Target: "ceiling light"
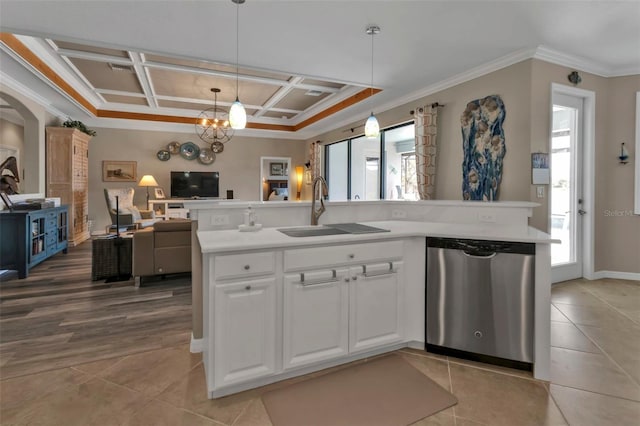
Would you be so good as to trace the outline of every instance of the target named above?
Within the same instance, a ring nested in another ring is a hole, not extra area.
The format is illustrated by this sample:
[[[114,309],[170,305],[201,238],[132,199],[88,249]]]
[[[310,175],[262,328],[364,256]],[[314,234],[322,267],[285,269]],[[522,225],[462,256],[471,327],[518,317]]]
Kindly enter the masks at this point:
[[[305,95],[310,96],[319,96],[324,92],[322,92],[319,90],[312,89],[305,92]]]
[[[233,129],[245,129],[247,120],[246,113],[243,105],[239,100],[239,85],[238,81],[239,55],[239,5],[244,3],[246,0],[230,0],[236,4],[236,100],[232,105],[229,112],[229,120]]]
[[[365,126],[365,136],[369,138],[377,138],[379,135],[379,124],[372,111],[371,114],[366,121]],[[374,35],[380,33],[380,26],[372,25],[366,28],[366,33],[371,36],[371,77],[370,96],[373,95],[373,79],[374,49],[373,50],[374,43]]]
[[[206,109],[200,113],[195,124],[197,134],[202,140],[210,144],[212,150],[216,153],[221,152],[220,145],[229,141],[232,137],[234,132],[230,124],[229,114],[223,109],[217,106],[217,94],[222,91],[218,88],[212,88],[211,90],[214,94],[214,104],[212,108]]]

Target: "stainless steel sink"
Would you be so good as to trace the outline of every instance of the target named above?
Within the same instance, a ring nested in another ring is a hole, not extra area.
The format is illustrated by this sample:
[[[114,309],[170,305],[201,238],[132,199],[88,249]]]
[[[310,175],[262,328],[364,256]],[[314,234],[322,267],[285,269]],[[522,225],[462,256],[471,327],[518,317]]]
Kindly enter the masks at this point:
[[[311,227],[300,227],[288,228],[276,229],[279,231],[291,237],[304,237],[319,236],[328,235],[345,234],[349,233],[349,232],[334,228],[327,227],[323,226],[313,226]]]
[[[359,234],[385,232],[390,232],[388,230],[356,223],[343,223],[339,224],[330,224],[319,226],[303,227],[281,228],[277,230],[291,237],[306,237],[343,234]]]

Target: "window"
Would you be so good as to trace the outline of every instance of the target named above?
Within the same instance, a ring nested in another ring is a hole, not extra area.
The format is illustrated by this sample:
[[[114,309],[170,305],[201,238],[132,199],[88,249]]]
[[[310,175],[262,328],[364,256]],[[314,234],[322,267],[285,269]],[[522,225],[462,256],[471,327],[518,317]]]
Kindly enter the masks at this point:
[[[362,136],[326,145],[324,153],[325,159],[325,176],[329,189],[329,199],[334,201],[351,200],[403,199],[412,200],[418,200],[415,169],[415,131],[413,121],[400,125],[382,130],[378,139],[372,139]]]

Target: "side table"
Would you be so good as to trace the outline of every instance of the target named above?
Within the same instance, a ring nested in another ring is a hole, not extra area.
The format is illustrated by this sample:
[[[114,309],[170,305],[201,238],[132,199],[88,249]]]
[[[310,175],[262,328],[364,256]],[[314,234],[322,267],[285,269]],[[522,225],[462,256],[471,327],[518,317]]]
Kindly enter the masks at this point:
[[[131,235],[118,237],[94,237],[92,240],[92,280],[107,279],[113,281],[117,281],[126,280],[130,278],[132,271],[132,243],[133,239]]]

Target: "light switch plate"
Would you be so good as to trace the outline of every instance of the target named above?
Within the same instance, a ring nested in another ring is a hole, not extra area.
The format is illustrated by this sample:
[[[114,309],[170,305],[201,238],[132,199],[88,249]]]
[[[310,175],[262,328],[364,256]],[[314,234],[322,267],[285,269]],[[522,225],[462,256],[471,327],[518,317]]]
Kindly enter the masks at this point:
[[[537,198],[544,198],[544,186],[537,186],[536,191]]]

